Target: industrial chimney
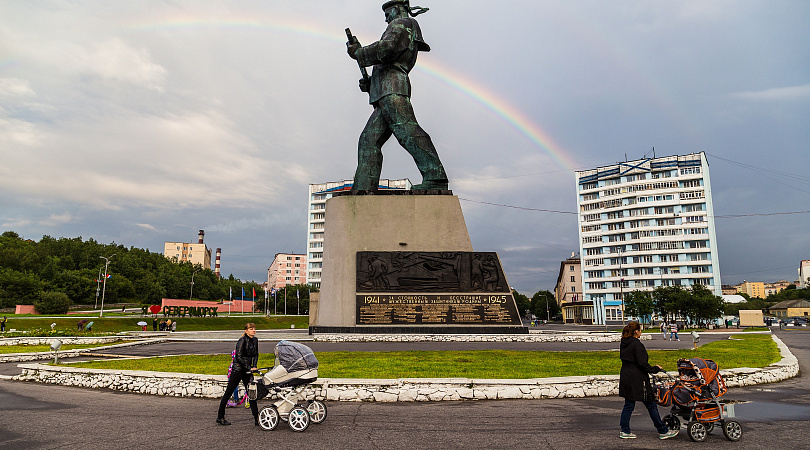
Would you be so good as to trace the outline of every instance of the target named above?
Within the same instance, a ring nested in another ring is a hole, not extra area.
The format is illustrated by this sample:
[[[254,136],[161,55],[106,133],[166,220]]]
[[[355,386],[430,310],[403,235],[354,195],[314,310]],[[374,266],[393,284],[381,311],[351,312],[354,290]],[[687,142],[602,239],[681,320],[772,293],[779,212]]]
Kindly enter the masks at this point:
[[[221,252],[221,248],[217,248],[216,251],[215,268],[214,272],[216,277],[219,278],[221,274],[220,273]]]
[[[204,242],[204,230],[199,230],[198,236],[199,240],[198,242],[199,244],[203,244]]]

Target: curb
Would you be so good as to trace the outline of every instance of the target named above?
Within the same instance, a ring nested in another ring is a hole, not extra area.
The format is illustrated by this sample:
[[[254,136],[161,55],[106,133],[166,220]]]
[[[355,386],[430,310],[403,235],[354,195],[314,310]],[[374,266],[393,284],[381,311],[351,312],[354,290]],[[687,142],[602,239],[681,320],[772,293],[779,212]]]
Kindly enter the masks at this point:
[[[307,399],[355,402],[370,401],[387,402],[455,401],[462,400],[576,398],[618,395],[619,375],[586,376],[509,380],[453,378],[441,379],[318,379],[304,393]],[[220,398],[227,384],[226,375],[203,375],[105,369],[89,369],[51,366],[39,364],[20,364],[21,374],[9,378],[18,381],[28,381],[84,387],[108,389],[144,394],[186,397]],[[783,357],[780,361],[763,368],[740,368],[720,370],[728,386],[734,387],[777,382],[799,374],[798,360],[777,336],[772,335]]]
[[[105,350],[145,345],[149,345],[165,341],[165,339],[154,339],[150,340],[145,340],[109,345],[102,345],[97,347],[59,351],[57,355],[61,358],[67,358],[79,356],[89,353],[93,353],[99,350]],[[54,353],[50,350],[45,352],[23,353],[12,353],[0,355],[0,363],[17,362],[44,360],[50,359],[54,357]]]

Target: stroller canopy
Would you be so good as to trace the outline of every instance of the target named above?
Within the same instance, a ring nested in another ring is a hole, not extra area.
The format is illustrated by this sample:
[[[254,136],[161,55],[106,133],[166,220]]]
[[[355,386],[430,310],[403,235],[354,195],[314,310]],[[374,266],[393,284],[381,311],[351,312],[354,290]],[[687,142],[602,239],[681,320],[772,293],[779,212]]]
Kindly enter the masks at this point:
[[[719,368],[715,361],[695,357],[688,359],[679,359],[677,364],[680,380],[690,382],[694,384],[702,390],[707,388],[713,396],[722,396],[726,391],[726,386],[722,377],[719,373]]]
[[[311,349],[305,345],[295,342],[283,340],[275,346],[275,353],[280,365],[284,367],[290,373],[298,371],[317,369],[319,364],[317,359]]]

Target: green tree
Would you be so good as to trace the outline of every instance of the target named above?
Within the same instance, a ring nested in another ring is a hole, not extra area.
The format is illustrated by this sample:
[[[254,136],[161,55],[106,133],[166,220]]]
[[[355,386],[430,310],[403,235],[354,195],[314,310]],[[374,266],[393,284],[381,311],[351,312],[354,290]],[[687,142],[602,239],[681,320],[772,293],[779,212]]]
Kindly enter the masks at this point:
[[[532,295],[530,307],[532,314],[539,318],[548,320],[561,312],[560,306],[557,303],[553,293],[547,290],[541,290]]]
[[[61,292],[48,291],[50,292],[42,292],[39,299],[34,302],[34,305],[37,311],[41,314],[66,314],[69,308],[72,303],[67,295]]]
[[[724,302],[722,297],[716,295],[703,285],[696,284],[691,287],[691,300],[693,304],[691,320],[692,318],[692,323],[703,323],[711,321],[721,316],[724,311]]]
[[[512,294],[515,300],[517,306],[518,314],[522,317],[526,317],[527,313],[531,310],[531,303],[528,297],[524,295],[513,289]]]
[[[634,290],[625,294],[624,301],[625,312],[627,316],[633,316],[637,317],[645,323],[650,323],[655,306],[652,293],[649,291]]]
[[[37,275],[7,269],[5,270],[0,270],[0,288],[2,291],[3,298],[0,298],[0,305],[7,308],[12,307],[17,304],[23,304],[30,305],[39,299],[45,285]]]

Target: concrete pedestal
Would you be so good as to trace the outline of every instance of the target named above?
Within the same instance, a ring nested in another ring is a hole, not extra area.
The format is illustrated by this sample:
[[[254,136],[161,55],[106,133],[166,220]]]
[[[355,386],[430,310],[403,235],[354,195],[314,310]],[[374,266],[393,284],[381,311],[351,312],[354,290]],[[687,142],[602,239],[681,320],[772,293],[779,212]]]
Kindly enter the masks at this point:
[[[330,198],[326,204],[326,212],[323,266],[319,301],[314,305],[317,310],[310,313],[310,327],[356,327],[356,252],[361,251],[473,251],[458,197],[451,195],[350,195]]]

